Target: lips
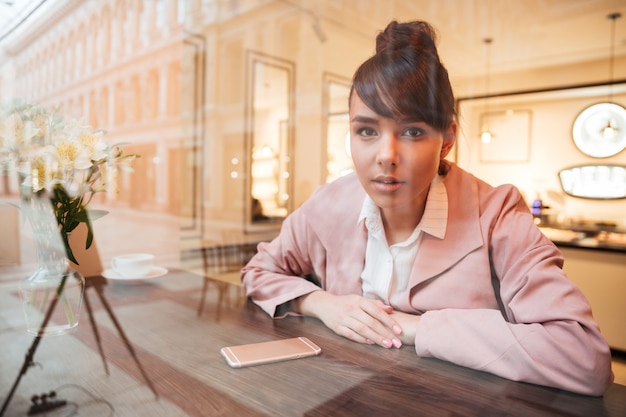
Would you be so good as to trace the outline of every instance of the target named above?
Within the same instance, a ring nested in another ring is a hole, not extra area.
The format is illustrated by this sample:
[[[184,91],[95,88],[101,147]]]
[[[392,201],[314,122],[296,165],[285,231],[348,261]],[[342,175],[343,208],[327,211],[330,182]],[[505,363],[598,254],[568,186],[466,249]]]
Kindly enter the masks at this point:
[[[394,177],[386,176],[378,176],[372,181],[376,183],[389,184],[393,184],[400,183],[404,182]]]
[[[387,193],[397,191],[404,183],[404,182],[394,177],[384,176],[379,176],[372,181],[374,188],[380,192]]]

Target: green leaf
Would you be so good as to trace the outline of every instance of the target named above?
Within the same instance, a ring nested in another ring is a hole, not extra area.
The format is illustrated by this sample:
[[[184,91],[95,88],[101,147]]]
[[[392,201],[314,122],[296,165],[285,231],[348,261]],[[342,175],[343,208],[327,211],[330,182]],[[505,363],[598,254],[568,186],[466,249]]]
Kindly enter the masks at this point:
[[[69,243],[69,235],[66,233],[62,233],[62,237],[64,242],[65,247],[67,256],[69,260],[77,265],[78,265],[78,263],[73,253]]]
[[[65,231],[67,235],[77,228],[76,227],[81,223],[77,221],[72,221],[67,224],[66,223]]]
[[[88,217],[90,221],[93,221],[98,219],[108,214],[109,212],[105,210],[92,209],[88,209]]]
[[[69,195],[61,185],[58,185],[54,187],[54,197],[51,201],[55,202],[55,199],[63,205],[67,204],[71,202]]]
[[[76,222],[88,222],[89,220],[89,218],[88,211],[83,209],[84,210],[80,210],[76,211],[74,218]]]
[[[94,236],[93,231],[93,229],[91,225],[91,222],[86,222],[87,230],[87,237],[86,242],[85,249],[90,249],[88,248],[92,245]]]

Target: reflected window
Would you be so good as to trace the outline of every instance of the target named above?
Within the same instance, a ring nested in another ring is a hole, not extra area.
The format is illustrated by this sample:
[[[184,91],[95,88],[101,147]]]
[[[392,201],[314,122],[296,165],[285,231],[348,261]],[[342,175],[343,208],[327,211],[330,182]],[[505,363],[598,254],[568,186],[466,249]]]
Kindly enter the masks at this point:
[[[248,63],[250,85],[248,101],[248,145],[250,164],[248,215],[249,222],[253,223],[281,221],[291,210],[291,179],[293,100],[294,71],[293,63],[250,52]]]
[[[351,85],[349,80],[336,76],[326,74],[324,83],[325,87],[325,99],[324,110],[326,122],[326,159],[323,171],[327,183],[353,171],[353,162],[350,154],[349,119],[348,109],[349,97]]]

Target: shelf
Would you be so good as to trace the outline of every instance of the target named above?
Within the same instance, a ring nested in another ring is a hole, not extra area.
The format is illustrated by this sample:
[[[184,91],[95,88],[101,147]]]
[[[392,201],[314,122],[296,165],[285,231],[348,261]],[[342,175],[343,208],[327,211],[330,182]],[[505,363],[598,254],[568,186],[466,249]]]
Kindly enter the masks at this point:
[[[616,228],[612,228],[609,230],[603,229],[598,226],[587,226],[541,225],[540,230],[551,240],[558,246],[572,247],[576,248],[601,250],[622,252],[626,253],[626,233]]]

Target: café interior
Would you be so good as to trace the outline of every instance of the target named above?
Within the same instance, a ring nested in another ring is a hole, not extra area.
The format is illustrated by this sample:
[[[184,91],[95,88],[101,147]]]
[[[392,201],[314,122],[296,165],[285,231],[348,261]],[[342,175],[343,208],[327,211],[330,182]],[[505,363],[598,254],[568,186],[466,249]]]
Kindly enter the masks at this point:
[[[439,2],[424,0],[136,0],[0,1],[0,97],[4,106],[14,99],[58,109],[62,114],[104,131],[108,143],[123,143],[125,153],[137,155],[130,170],[118,172],[115,193],[97,193],[89,206],[109,212],[92,222],[94,242],[86,265],[109,272],[112,258],[129,253],[153,253],[156,267],[196,274],[194,300],[201,303],[205,296],[222,301],[224,286],[207,284],[205,277],[227,280],[229,302],[244,299],[237,272],[254,252],[257,244],[275,238],[285,217],[298,208],[316,188],[352,171],[348,146],[348,99],[353,71],[373,52],[375,35],[390,21],[427,20],[437,29],[440,55],[449,72],[457,101],[459,131],[449,159],[493,185],[513,183],[523,194],[540,228],[564,252],[566,272],[589,299],[594,315],[613,351],[616,383],[626,385],[626,184],[626,3],[620,0],[452,0]],[[16,285],[37,266],[34,236],[19,211],[19,179],[14,165],[0,166],[0,289],[15,296]],[[24,341],[18,349],[2,349],[0,398],[8,389],[28,343],[20,334],[21,316],[1,319],[0,338]],[[134,292],[146,284],[118,282],[114,276],[107,286]],[[27,401],[31,393],[17,390],[15,402]],[[206,310],[196,320],[206,320]]]

